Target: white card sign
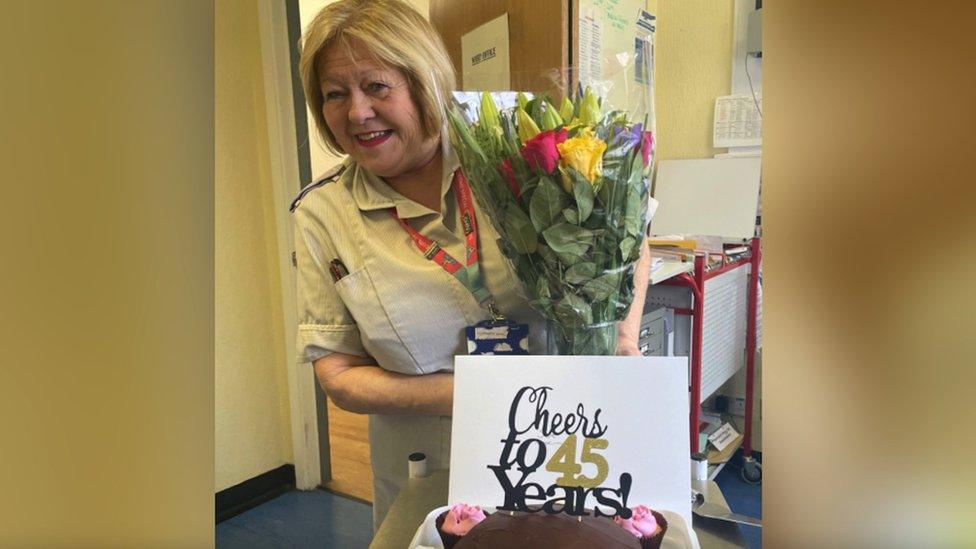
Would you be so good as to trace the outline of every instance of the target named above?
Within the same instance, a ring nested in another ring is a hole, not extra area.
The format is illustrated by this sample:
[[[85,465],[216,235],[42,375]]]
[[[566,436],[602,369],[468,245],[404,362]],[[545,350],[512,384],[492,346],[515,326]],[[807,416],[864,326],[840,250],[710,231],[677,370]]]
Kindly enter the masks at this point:
[[[464,90],[493,91],[502,91],[511,89],[509,48],[510,50],[508,14],[506,13],[461,36],[462,62],[462,86]]]
[[[734,429],[730,423],[725,423],[725,424],[707,437],[708,441],[712,443],[719,452],[723,451],[726,447],[738,437],[738,433]]]
[[[516,511],[541,506],[545,512],[628,516],[631,508],[640,505],[675,511],[691,525],[689,422],[687,357],[501,356],[457,356],[455,367],[449,501]]]

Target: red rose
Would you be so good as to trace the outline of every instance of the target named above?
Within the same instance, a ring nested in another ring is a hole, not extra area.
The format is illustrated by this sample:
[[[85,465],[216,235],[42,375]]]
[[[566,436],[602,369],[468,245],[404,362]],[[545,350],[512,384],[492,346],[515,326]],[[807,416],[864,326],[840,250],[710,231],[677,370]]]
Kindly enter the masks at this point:
[[[523,146],[521,153],[529,167],[548,174],[553,172],[558,164],[559,154],[556,146],[567,139],[567,132],[564,128],[557,130],[549,130],[541,132],[527,141]]]
[[[512,194],[516,197],[520,196],[521,192],[509,159],[505,159],[499,166],[499,170],[504,177]]]
[[[641,143],[641,151],[644,165],[647,166],[649,161],[649,156],[652,148],[653,142],[653,137],[652,132],[648,131],[643,133]]]

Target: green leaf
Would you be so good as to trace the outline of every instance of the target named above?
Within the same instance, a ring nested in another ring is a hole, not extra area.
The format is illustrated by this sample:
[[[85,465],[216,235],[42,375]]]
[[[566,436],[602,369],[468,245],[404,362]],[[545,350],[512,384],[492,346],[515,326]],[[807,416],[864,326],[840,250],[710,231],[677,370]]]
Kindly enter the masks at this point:
[[[528,102],[525,109],[528,113],[538,125],[541,120],[542,108],[542,102],[544,98],[540,96],[536,96]]]
[[[447,114],[453,130],[452,136],[464,146],[456,147],[462,150],[469,150],[476,158],[476,160],[486,164],[488,162],[484,152],[469,132],[467,125],[453,109],[448,109]]]
[[[589,230],[567,223],[558,223],[543,231],[543,236],[547,244],[551,247],[554,252],[560,253],[582,255],[592,246],[593,240],[593,232]]]
[[[557,110],[549,101],[544,99],[542,107],[541,120],[542,124],[539,126],[545,130],[553,130],[563,125],[563,121],[559,115]]]
[[[574,253],[554,252],[560,263],[566,267],[570,267],[578,263],[583,259],[581,255]]]
[[[539,275],[536,271],[531,254],[522,254],[512,249],[512,255],[511,262],[515,269],[518,280],[530,288],[533,287]]]
[[[603,207],[595,207],[590,216],[585,220],[584,227],[590,229],[597,229],[605,225],[605,215]]]
[[[594,231],[595,237],[595,244],[592,255],[592,260],[599,266],[608,266],[617,253],[618,240],[613,238],[613,236],[608,229],[599,229]]]
[[[627,235],[635,237],[641,234],[643,228],[641,220],[642,216],[642,202],[639,190],[631,185],[628,189],[626,204],[624,215],[624,224]],[[646,210],[646,201],[643,205]]]
[[[497,238],[496,243],[503,254],[506,258],[512,261],[516,261],[520,257],[522,257],[522,254],[519,254],[510,243],[510,241],[504,238]]]
[[[587,179],[579,172],[571,167],[567,167],[567,170],[570,174],[573,192],[578,208],[580,221],[585,221],[590,215],[593,209],[594,201],[594,194],[593,187]]]
[[[611,294],[619,289],[622,276],[622,272],[615,272],[613,273],[606,273],[592,280],[584,285],[583,290],[593,301],[602,301],[608,298]]]
[[[631,236],[628,236],[622,240],[619,246],[620,250],[621,250],[622,258],[626,261],[630,259],[631,253],[634,249],[637,243],[637,239]]]
[[[532,195],[529,207],[531,221],[537,232],[541,232],[553,225],[566,203],[566,197],[562,190],[548,177],[540,177],[539,183]]]
[[[539,299],[547,299],[551,297],[551,293],[547,279],[544,277],[540,277],[536,280],[535,289],[535,297]]]
[[[609,179],[606,184],[602,185],[597,191],[597,195],[607,214],[609,216],[613,208],[613,204],[611,204],[611,200],[613,197],[613,192],[617,185],[616,179]]]
[[[574,294],[567,294],[556,304],[555,311],[557,320],[565,326],[580,326],[587,325],[592,323],[592,312],[589,304],[581,297]]]
[[[548,267],[555,270],[559,268],[559,257],[547,246],[543,244],[538,244],[537,253],[542,257]]]
[[[481,149],[488,158],[497,158],[501,151],[501,131],[499,127],[486,127],[479,125],[473,126],[473,139],[477,142]]]
[[[565,274],[566,281],[573,284],[583,284],[593,279],[596,275],[596,265],[591,262],[582,262],[574,265],[568,269]]]
[[[553,305],[553,301],[548,298],[542,298],[530,301],[530,305],[538,311],[541,311],[545,317],[550,318],[555,317],[555,311]]]
[[[519,156],[520,143],[515,122],[515,113],[502,114],[500,118],[503,138],[503,145],[507,157]]]
[[[573,208],[569,207],[564,209],[562,213],[567,222],[574,225],[580,225],[579,213]]]
[[[524,254],[535,252],[538,244],[537,234],[525,212],[516,206],[505,208],[503,225],[504,235],[517,252]]]
[[[620,319],[626,318],[634,298],[634,291],[633,274],[631,273],[624,276],[621,282],[619,295],[615,300],[614,307]]]

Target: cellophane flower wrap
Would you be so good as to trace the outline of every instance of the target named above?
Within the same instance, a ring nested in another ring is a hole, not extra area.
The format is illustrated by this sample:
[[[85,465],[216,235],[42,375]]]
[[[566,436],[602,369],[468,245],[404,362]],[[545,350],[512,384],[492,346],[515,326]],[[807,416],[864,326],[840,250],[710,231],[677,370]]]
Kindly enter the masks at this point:
[[[501,238],[498,243],[523,285],[530,303],[549,320],[550,337],[558,354],[587,355],[611,355],[616,351],[617,323],[626,317],[634,297],[634,267],[643,244],[648,221],[647,208],[649,186],[646,177],[652,162],[653,137],[645,121],[632,121],[624,110],[602,110],[600,97],[588,89],[573,100],[563,99],[557,108],[546,96],[530,99],[519,93],[517,107],[500,112],[489,93],[482,94],[477,122],[467,122],[455,104],[448,108],[451,139],[480,207]]]

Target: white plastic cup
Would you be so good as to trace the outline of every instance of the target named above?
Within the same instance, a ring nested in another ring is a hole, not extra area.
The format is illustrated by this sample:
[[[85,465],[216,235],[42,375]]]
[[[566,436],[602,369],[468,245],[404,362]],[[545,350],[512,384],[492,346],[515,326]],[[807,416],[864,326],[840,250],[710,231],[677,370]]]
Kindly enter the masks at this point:
[[[704,481],[708,479],[708,465],[707,454],[701,453],[692,454],[691,461],[692,480]]]
[[[409,478],[420,478],[428,476],[428,472],[426,455],[421,452],[416,452],[408,455],[408,472]]]

